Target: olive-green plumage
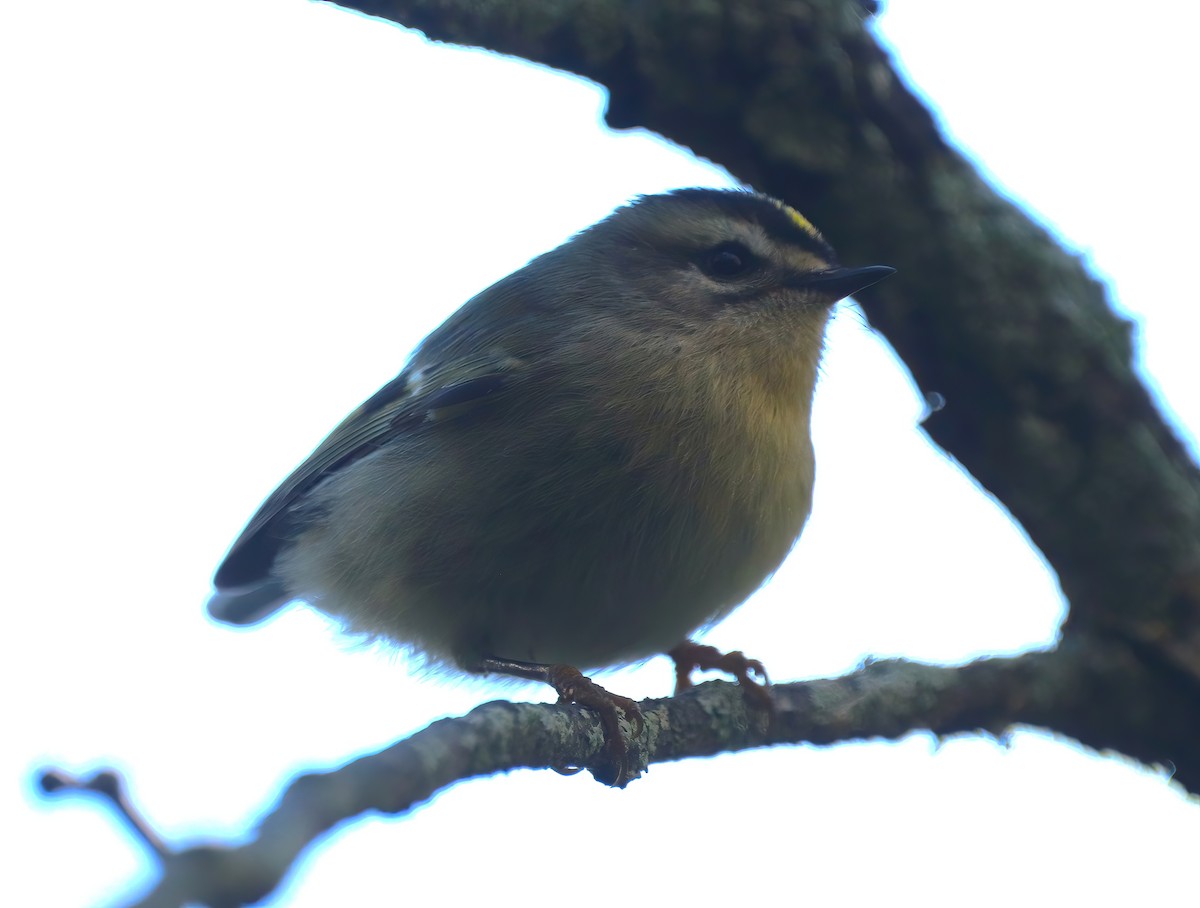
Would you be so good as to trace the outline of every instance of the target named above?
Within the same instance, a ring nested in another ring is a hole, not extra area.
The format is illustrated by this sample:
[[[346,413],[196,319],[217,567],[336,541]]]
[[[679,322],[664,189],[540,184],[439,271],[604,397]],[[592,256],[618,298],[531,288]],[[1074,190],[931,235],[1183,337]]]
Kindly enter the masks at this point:
[[[402,373],[345,420],[265,504],[235,544],[217,574],[211,613],[221,620],[248,624],[291,599],[300,598],[343,620],[348,630],[386,637],[439,663],[470,670],[486,657],[597,667],[636,661],[666,651],[736,607],[777,568],[798,537],[810,510],[815,466],[809,432],[810,408],[827,316],[834,302],[891,272],[885,268],[841,269],[822,237],[794,211],[765,197],[743,192],[687,190],[639,199],[479,294],[424,340]]]

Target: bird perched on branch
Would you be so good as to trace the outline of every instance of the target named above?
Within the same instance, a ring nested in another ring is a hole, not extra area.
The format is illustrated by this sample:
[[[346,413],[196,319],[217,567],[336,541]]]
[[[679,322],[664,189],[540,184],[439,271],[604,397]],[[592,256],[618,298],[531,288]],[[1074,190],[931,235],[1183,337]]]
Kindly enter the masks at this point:
[[[637,704],[605,691],[578,671],[672,655],[682,690],[694,668],[726,668],[753,692],[759,663],[688,642],[690,635],[728,615],[775,571],[795,543],[810,512],[814,475],[810,411],[827,318],[835,302],[893,273],[885,266],[843,267],[819,232],[792,207],[745,191],[691,189],[640,198],[478,294],[424,340],[398,375],[352,413],[262,505],[217,570],[210,614],[230,624],[250,624],[297,598],[339,619],[349,632],[393,640],[437,664],[468,672],[496,672],[546,681],[567,699],[600,711],[620,785],[628,774],[618,708],[641,733]]]

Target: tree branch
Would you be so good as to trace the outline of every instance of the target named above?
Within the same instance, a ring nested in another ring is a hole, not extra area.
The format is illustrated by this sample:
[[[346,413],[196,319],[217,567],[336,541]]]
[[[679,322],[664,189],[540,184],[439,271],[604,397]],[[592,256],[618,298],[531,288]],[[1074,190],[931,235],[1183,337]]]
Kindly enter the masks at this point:
[[[887,260],[900,273],[860,295],[865,311],[907,364],[920,388],[943,395],[947,405],[927,419],[925,430],[1009,509],[1058,573],[1075,622],[1117,630],[1141,644],[1143,653],[1200,682],[1200,472],[1134,371],[1130,325],[1110,309],[1105,288],[1040,226],[989,187],[970,163],[944,141],[931,115],[904,85],[866,26],[870,5],[851,0],[717,2],[586,0],[572,3],[391,0],[353,0],[340,4],[424,31],[431,39],[480,46],[579,74],[603,84],[611,93],[605,119],[615,128],[646,126],[721,164],[750,185],[795,204],[832,237],[848,261]]]
[[[646,732],[632,743],[633,758],[643,771],[650,764],[780,744],[828,744],[861,739],[897,739],[917,729],[941,735],[979,731],[1001,736],[1019,723],[1073,731],[1083,741],[1128,752],[1123,722],[1112,722],[1114,702],[1131,674],[1145,670],[1121,648],[1093,641],[1089,646],[1072,645],[1010,658],[982,659],[956,669],[895,660],[873,662],[844,677],[773,686],[774,719],[748,704],[738,685],[710,681],[676,698],[643,701]],[[298,858],[319,837],[341,823],[369,812],[401,814],[457,782],[521,768],[590,767],[602,780],[612,777],[603,732],[593,713],[575,706],[494,702],[480,706],[463,717],[440,720],[410,738],[330,772],[306,774],[294,780],[244,845],[205,844],[176,851],[158,843],[163,872],[155,888],[135,906],[153,908],[199,903],[221,908],[256,903],[276,888]],[[1200,744],[1187,730],[1161,721],[1180,705],[1176,702],[1142,703],[1143,723],[1158,738],[1157,749],[1135,754],[1150,763],[1190,746],[1192,761],[1200,760]],[[144,833],[148,825],[137,818],[117,784],[65,783],[61,774],[48,773],[48,790],[84,789],[105,794],[118,791],[119,812]]]
[[[1056,572],[1071,608],[1065,635],[1123,640],[1159,681],[1140,695],[1161,697],[1164,686],[1191,703],[1186,722],[1200,710],[1200,472],[1134,371],[1130,324],[1112,311],[1104,287],[1039,225],[988,186],[973,167],[943,139],[932,116],[904,85],[866,26],[874,5],[853,0],[749,1],[698,4],[688,1],[579,0],[568,4],[521,0],[349,0],[343,5],[423,30],[431,39],[479,46],[573,72],[605,85],[610,95],[606,119],[615,128],[646,126],[721,164],[742,179],[799,207],[827,232],[848,261],[887,261],[900,273],[860,295],[865,311],[907,364],[919,386],[947,402],[922,428],[1008,508]]]

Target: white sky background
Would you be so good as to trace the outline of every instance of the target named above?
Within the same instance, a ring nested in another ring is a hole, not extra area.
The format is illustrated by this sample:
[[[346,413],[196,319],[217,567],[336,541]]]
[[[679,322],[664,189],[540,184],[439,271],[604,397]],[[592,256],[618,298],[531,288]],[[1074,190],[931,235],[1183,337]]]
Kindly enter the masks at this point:
[[[47,761],[80,770],[113,764],[129,774],[135,799],[169,841],[237,835],[299,770],[333,766],[498,695],[546,700],[545,690],[421,678],[388,653],[354,648],[303,607],[251,633],[209,625],[202,612],[212,568],[260,501],[348,411],[398,371],[411,348],[463,300],[635,195],[685,185],[728,185],[726,174],[645,133],[607,133],[596,86],[514,61],[426,44],[417,34],[304,0],[213,0],[205,2],[8,3],[0,15],[0,284],[4,422],[6,630],[0,640],[7,738],[0,752],[0,903],[76,907],[131,893],[150,879],[151,863],[107,814],[84,802],[41,804],[32,794],[33,771]],[[716,901],[855,904],[911,896],[935,904],[1152,903],[1192,891],[1200,810],[1159,774],[1028,732],[1003,745],[977,738],[762,751],[656,767],[622,793],[549,772],[522,772],[458,786],[406,818],[365,820],[321,843],[271,905],[375,905],[448,897],[506,907],[557,895],[580,905],[667,898],[680,880]],[[893,2],[876,27],[949,132],[991,178],[1082,253],[1138,324],[1143,364],[1184,432],[1198,428],[1196,249],[1195,6],[1136,16],[1126,4]],[[779,681],[841,673],[869,655],[955,661],[1052,643],[1063,607],[1054,580],[1003,512],[916,431],[922,404],[903,370],[848,306],[833,325],[815,422],[820,478],[814,517],[797,551],[772,583],[707,639],[761,657]],[[672,671],[663,659],[605,677],[612,689],[637,697],[669,693]],[[573,855],[579,844],[599,849],[596,863]]]

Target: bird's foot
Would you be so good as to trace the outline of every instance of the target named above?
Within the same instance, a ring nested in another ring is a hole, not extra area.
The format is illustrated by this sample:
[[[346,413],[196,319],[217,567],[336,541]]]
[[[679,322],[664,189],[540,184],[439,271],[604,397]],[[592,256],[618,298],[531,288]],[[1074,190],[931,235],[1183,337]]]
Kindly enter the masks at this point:
[[[502,673],[544,682],[554,688],[559,697],[559,703],[571,703],[592,709],[599,715],[614,772],[613,776],[598,779],[616,787],[624,787],[632,777],[629,744],[620,727],[618,710],[622,711],[631,727],[631,737],[637,737],[643,732],[645,724],[641,709],[634,700],[610,692],[584,675],[575,667],[563,664],[548,665],[489,658],[483,660],[480,667],[486,671]],[[556,770],[567,775],[579,770],[563,767]]]
[[[741,651],[723,653],[714,647],[687,641],[666,653],[675,662],[676,674],[676,696],[692,687],[691,672],[695,670],[707,671],[711,670],[722,671],[734,677],[751,703],[773,714],[774,705],[769,688],[769,680],[763,664],[757,660],[747,658]],[[751,675],[757,675],[762,681],[757,680]]]
[[[570,665],[557,664],[547,668],[547,681],[558,693],[560,703],[572,703],[593,709],[599,714],[612,762],[618,773],[612,784],[623,788],[630,778],[629,747],[620,727],[617,709],[621,710],[630,724],[632,737],[640,736],[644,728],[644,717],[638,704],[630,698],[611,693]]]

